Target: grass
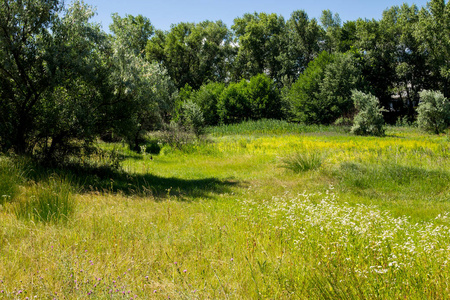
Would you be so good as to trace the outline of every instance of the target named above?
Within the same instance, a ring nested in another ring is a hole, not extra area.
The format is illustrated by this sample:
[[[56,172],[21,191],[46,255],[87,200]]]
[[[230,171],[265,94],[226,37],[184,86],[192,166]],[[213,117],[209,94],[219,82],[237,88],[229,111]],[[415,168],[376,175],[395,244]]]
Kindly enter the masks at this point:
[[[315,151],[309,151],[303,152],[299,151],[287,157],[282,160],[282,167],[291,170],[296,173],[304,172],[306,171],[319,169],[318,168],[322,165],[324,160],[324,156],[322,154]]]
[[[67,180],[56,177],[50,177],[46,182],[42,182],[37,184],[33,184],[28,188],[24,198],[16,204],[14,211],[17,218],[26,220],[42,222],[52,222],[67,221],[73,212],[75,207],[75,204],[73,198],[73,188],[67,181]]]
[[[448,257],[450,246],[450,146],[447,136],[426,135],[413,128],[389,127],[384,138],[352,136],[335,128],[312,127],[290,132],[281,121],[268,130],[266,121],[259,124],[246,123],[233,129],[215,128],[206,142],[195,142],[181,150],[167,149],[152,157],[131,152],[121,145],[102,144],[105,150],[115,149],[124,159],[119,170],[102,167],[100,163],[92,167],[73,167],[63,170],[49,170],[27,163],[16,164],[2,157],[3,166],[14,166],[8,176],[15,185],[14,196],[0,207],[0,298],[11,299],[39,298],[44,299],[149,299],[256,299],[372,299],[376,298],[441,299],[450,297]],[[15,211],[21,204],[41,194],[63,196],[66,189],[75,206],[64,222],[43,222],[16,217]],[[312,165],[312,153],[326,153],[326,157],[314,171],[291,172],[282,167],[284,161],[301,156]]]

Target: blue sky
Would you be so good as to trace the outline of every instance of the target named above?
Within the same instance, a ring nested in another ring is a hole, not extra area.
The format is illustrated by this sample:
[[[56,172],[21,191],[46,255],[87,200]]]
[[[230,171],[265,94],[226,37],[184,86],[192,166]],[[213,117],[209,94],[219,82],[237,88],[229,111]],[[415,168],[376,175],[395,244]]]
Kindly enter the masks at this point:
[[[311,18],[319,18],[323,10],[329,9],[334,13],[338,13],[343,21],[354,20],[359,18],[380,19],[384,10],[392,6],[404,3],[415,4],[420,7],[425,6],[428,1],[422,0],[409,1],[383,0],[370,1],[354,0],[325,0],[305,1],[283,0],[230,0],[226,1],[220,0],[147,0],[85,0],[85,2],[97,8],[97,16],[92,20],[102,24],[104,30],[108,31],[108,27],[111,21],[111,14],[116,12],[121,16],[128,14],[136,16],[140,14],[150,19],[151,23],[158,29],[166,30],[170,29],[170,25],[182,22],[200,22],[206,20],[222,20],[229,28],[233,23],[234,18],[241,16],[245,13],[261,12],[282,14],[287,20],[294,10],[304,9]]]

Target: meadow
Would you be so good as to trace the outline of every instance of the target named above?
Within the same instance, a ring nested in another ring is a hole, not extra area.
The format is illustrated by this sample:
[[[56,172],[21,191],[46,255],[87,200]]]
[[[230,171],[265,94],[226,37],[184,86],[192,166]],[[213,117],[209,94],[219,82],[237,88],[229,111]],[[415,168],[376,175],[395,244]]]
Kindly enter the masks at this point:
[[[362,137],[349,134],[344,127],[299,125],[275,121],[260,121],[208,128],[204,139],[186,144],[180,150],[163,144],[159,154],[137,154],[121,144],[99,144],[106,154],[122,157],[119,168],[107,167],[108,161],[103,155],[67,169],[47,169],[23,159],[0,156],[0,299],[325,299],[448,299],[450,293],[450,135],[427,135],[412,127],[388,127],[386,137]]]

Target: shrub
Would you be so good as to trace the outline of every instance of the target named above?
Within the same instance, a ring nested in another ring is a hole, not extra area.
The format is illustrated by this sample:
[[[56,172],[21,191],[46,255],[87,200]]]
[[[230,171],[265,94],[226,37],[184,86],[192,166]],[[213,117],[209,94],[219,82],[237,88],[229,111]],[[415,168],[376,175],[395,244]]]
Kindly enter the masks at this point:
[[[154,134],[154,136],[161,144],[166,145],[172,148],[175,148],[181,150],[184,145],[191,143],[195,139],[192,133],[178,123],[174,122],[170,122],[172,123],[165,125],[163,130]],[[161,149],[161,153],[165,152],[164,151],[164,145]]]
[[[353,125],[351,129],[351,133],[358,135],[368,135],[381,136],[385,134],[384,121],[382,113],[384,109],[379,107],[379,100],[374,96],[370,94],[366,94],[356,90],[352,90],[352,99],[356,108],[358,112],[353,121]]]
[[[267,75],[263,74],[259,74],[253,77],[252,77],[246,86],[246,94],[248,98],[250,103],[251,113],[250,118],[255,120],[264,119],[280,119],[282,116],[282,110],[280,93],[271,79]]]
[[[419,128],[420,128],[428,132],[432,132],[438,134],[445,131],[445,130],[450,124],[450,103],[448,99],[444,97],[444,95],[438,91],[429,91],[425,90],[420,93],[420,102],[418,108],[417,107],[418,116],[417,120]]]
[[[218,114],[222,123],[228,124],[233,123],[238,123],[246,120],[273,119],[280,119],[282,116],[282,103],[280,94],[272,80],[264,74],[260,74],[253,77],[248,81],[244,79],[237,83],[230,84],[222,93],[219,98],[218,109]]]
[[[319,83],[324,79],[324,70],[327,65],[332,62],[333,56],[323,51],[317,58],[310,62],[303,74],[299,76],[298,80],[293,84],[289,94],[289,98],[293,108],[294,114],[299,121],[306,123],[319,123],[318,108],[317,106],[318,102],[318,94],[320,90],[320,86]]]
[[[227,124],[234,123],[238,123],[243,121],[249,119],[250,105],[249,101],[246,94],[246,90],[247,82],[243,80],[238,83],[231,83],[222,93],[219,98],[218,109],[218,114],[222,123]]]
[[[293,112],[297,120],[309,124],[329,124],[335,121],[339,117],[350,112],[353,107],[351,99],[351,90],[362,85],[361,73],[352,54],[351,53],[330,55],[326,52],[322,52],[315,60],[310,63],[305,71],[293,85],[289,95],[290,102],[293,108]]]
[[[187,129],[191,131],[198,137],[204,133],[204,119],[203,114],[199,106],[190,99],[182,104],[181,122],[183,126]]]
[[[191,98],[193,102],[197,104],[200,108],[203,114],[204,120],[206,125],[218,125],[220,118],[218,112],[218,106],[219,98],[226,86],[223,83],[213,82],[202,86],[198,91],[192,94]]]

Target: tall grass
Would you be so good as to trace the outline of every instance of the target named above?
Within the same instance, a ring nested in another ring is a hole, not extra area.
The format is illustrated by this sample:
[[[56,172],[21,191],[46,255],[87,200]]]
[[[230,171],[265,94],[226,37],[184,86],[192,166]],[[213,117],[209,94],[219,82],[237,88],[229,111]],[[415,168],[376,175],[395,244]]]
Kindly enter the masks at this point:
[[[258,135],[258,134],[267,135],[294,134],[328,132],[335,132],[344,133],[346,128],[334,126],[314,125],[308,125],[296,123],[293,123],[281,120],[265,119],[254,121],[247,121],[237,124],[232,124],[206,128],[206,132],[214,136],[235,135],[251,135],[249,134]]]
[[[24,179],[23,178],[23,174],[17,164],[10,159],[5,157],[0,157],[0,205],[12,201],[16,198],[19,193],[19,186],[23,183]]]
[[[289,169],[295,173],[306,172],[304,171],[314,170],[318,169],[323,163],[325,155],[317,151],[305,150],[307,151],[298,151],[282,159],[282,163],[281,166],[286,169]]]
[[[73,197],[73,188],[65,179],[57,176],[52,176],[47,181],[33,184],[28,189],[24,198],[17,202],[14,211],[16,216],[21,219],[44,222],[51,222],[56,223],[60,221],[67,221],[74,211],[75,205]]]

